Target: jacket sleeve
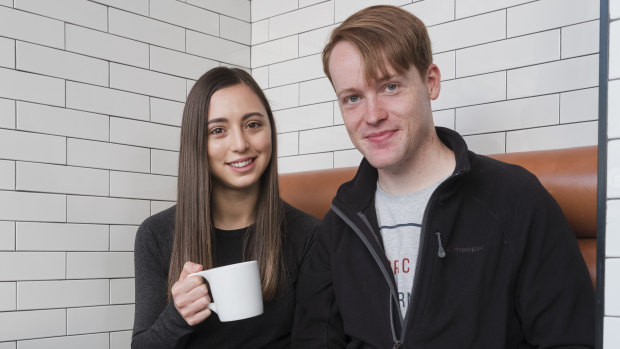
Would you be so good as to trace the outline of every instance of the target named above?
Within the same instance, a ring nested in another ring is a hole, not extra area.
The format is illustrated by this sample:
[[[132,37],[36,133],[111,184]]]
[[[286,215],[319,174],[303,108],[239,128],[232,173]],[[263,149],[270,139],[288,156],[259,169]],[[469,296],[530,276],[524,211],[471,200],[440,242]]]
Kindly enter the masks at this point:
[[[296,288],[297,303],[295,313],[295,318],[292,333],[291,348],[344,348],[348,340],[344,332],[343,322],[337,307],[333,286],[329,245],[332,235],[339,233],[334,231],[330,222],[335,219],[331,211],[325,218],[310,249],[307,260],[302,264],[299,278]]]
[[[160,261],[161,254],[154,236],[145,222],[139,228],[136,237],[134,252],[135,272],[135,309],[134,326],[131,347],[132,349],[145,348],[155,349],[162,348],[183,348],[189,337],[193,332],[194,328],[189,325],[178,312],[172,301],[167,300],[167,272]]]
[[[539,348],[594,348],[594,293],[590,277],[573,232],[565,218],[559,206],[536,179],[533,194],[523,206],[529,206],[528,214],[521,215],[526,223],[524,234],[527,238],[523,245],[521,262],[518,270],[516,294],[516,307],[522,322],[522,329],[527,341]]]

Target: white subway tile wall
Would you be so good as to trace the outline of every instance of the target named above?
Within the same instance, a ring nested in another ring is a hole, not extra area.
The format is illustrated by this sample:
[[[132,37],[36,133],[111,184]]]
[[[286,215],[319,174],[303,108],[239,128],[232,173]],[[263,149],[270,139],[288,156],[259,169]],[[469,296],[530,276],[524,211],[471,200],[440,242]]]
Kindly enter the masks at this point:
[[[608,187],[607,196],[606,226],[605,267],[605,289],[604,293],[605,315],[603,326],[603,345],[604,349],[620,348],[620,299],[618,295],[620,287],[620,199],[620,157],[620,105],[618,96],[620,95],[620,39],[620,0],[609,0],[610,23],[609,32],[609,65],[607,105],[607,116],[608,122],[607,137],[608,141],[607,146],[608,155],[607,164],[608,170],[606,183]]]
[[[7,221],[0,221],[0,251],[9,251],[15,249],[15,222]]]
[[[606,232],[607,232],[605,244],[605,255],[608,257],[613,257],[620,258],[620,234],[617,233],[620,232],[620,200],[608,200],[606,210],[607,210],[606,221]]]
[[[11,190],[15,189],[15,162],[13,161],[0,160],[0,190]]]
[[[109,75],[108,62],[100,59],[92,58],[70,52],[17,41],[16,56],[17,57],[16,68],[20,70],[87,83],[104,86],[109,84]],[[41,57],[47,57],[43,61]]]
[[[134,309],[133,303],[129,305],[114,305],[94,307],[72,308],[67,308],[67,326],[66,330],[68,335],[93,333],[100,331],[115,331],[131,329],[133,325]]]
[[[135,238],[138,226],[124,225],[111,225],[109,229],[110,237],[110,251],[133,251]]]
[[[124,278],[120,279],[110,279],[110,298],[109,300],[111,304],[126,304],[135,302],[135,282],[133,278]]]
[[[1,0],[0,5],[0,266],[0,349],[85,348],[105,349],[130,347],[133,318],[134,289],[133,248],[138,225],[148,216],[175,203],[181,118],[188,89],[207,70],[223,64],[250,69],[251,22],[249,1],[103,0],[63,0],[58,4],[43,0]]]
[[[15,122],[16,116],[16,103],[14,100],[4,99],[0,98],[0,128],[13,129],[15,128],[16,120]]]
[[[108,333],[96,333],[98,334],[79,335],[75,336],[57,337],[38,339],[19,341],[19,349],[53,349],[76,348],[105,349],[109,348],[110,339]]]
[[[0,38],[0,67],[15,68],[15,40],[4,38]]]
[[[11,311],[16,309],[16,298],[17,300],[16,291],[16,283],[12,282],[0,282],[0,311]]]
[[[433,102],[435,124],[462,132],[472,150],[485,154],[597,144],[599,1],[581,0],[363,0],[229,0],[63,0],[61,7],[44,0],[0,0],[0,265],[16,266],[0,270],[0,349],[87,347],[129,349],[133,316],[133,240],[138,226],[147,216],[174,205],[181,120],[184,100],[195,80],[213,66],[237,66],[252,71],[273,106],[278,132],[280,173],[357,165],[362,157],[348,139],[331,83],[324,76],[320,54],[332,29],[355,11],[374,4],[398,5],[419,16],[429,26],[435,61],[443,72],[440,98]],[[620,117],[612,91],[610,86],[610,138],[620,138]],[[620,78],[620,65],[610,57],[610,80]],[[606,325],[620,333],[618,314],[608,314]],[[610,348],[620,346],[620,339],[606,331],[605,342]],[[617,237],[608,248],[611,257],[620,257]],[[611,57],[619,56],[618,43],[611,39]],[[619,34],[618,20],[612,22],[611,35]],[[618,205],[610,204],[610,211],[620,216]],[[611,0],[612,8],[619,8],[618,0]],[[620,278],[620,271],[608,277]]]
[[[129,348],[129,343],[131,343],[132,330],[126,331],[113,331],[109,333],[110,339],[110,349],[124,349]]]
[[[16,250],[21,251],[107,251],[109,247],[109,229],[107,225],[82,224],[60,223],[28,222],[16,222]]]

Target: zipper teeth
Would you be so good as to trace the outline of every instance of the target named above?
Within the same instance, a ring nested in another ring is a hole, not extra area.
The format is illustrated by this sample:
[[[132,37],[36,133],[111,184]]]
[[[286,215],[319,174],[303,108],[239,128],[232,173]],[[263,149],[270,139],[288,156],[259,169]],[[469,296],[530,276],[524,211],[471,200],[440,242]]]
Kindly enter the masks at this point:
[[[420,236],[420,243],[421,249],[418,253],[416,264],[416,268],[412,287],[412,296],[416,297],[418,292],[413,292],[418,290],[421,287],[418,282],[420,272],[422,259],[422,255],[427,252],[427,246],[425,246],[426,224],[427,219],[430,205],[436,195],[445,184],[450,181],[456,176],[460,174],[460,172],[455,172],[440,184],[432,193],[424,212],[421,229]],[[407,327],[407,323],[410,315],[413,311],[412,310],[414,301],[408,306],[403,323],[400,340],[399,342],[403,343],[404,338]]]

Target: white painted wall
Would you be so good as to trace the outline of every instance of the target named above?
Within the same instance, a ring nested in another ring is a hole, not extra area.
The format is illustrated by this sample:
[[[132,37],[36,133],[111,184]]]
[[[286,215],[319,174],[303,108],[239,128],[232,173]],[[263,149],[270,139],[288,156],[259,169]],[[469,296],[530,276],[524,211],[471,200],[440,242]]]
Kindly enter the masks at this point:
[[[495,153],[597,144],[598,62],[598,1],[586,0],[392,0],[388,1],[328,0],[131,0],[0,0],[0,349],[47,348],[129,348],[133,315],[133,239],[138,224],[147,216],[174,204],[180,115],[187,91],[205,70],[223,64],[249,68],[271,99],[279,132],[281,172],[357,165],[360,157],[348,139],[331,86],[322,72],[320,54],[329,31],[353,12],[372,4],[385,3],[404,7],[426,21],[433,42],[435,62],[442,68],[442,96],[433,104],[435,123],[462,132],[473,151]],[[620,311],[606,309],[606,325],[618,328],[606,333],[607,349],[619,346]],[[620,237],[608,244],[608,256],[620,257]],[[613,259],[608,260],[608,273],[620,281],[620,266],[613,273]],[[610,80],[619,79],[620,66],[610,70]],[[610,106],[610,138],[620,138],[613,126]],[[618,0],[612,0],[612,16],[619,17]],[[610,199],[610,210],[620,214],[620,208]]]
[[[137,226],[144,218],[171,205],[176,198],[176,178],[181,116],[184,100],[194,81],[208,69],[222,65],[236,65],[250,70],[250,3],[246,0],[225,1],[123,0],[0,0],[0,349],[75,348],[129,348],[134,311],[133,242]]]
[[[605,267],[604,334],[604,349],[620,348],[620,204],[620,0],[610,0],[609,59],[608,104],[608,116],[607,133],[608,137],[607,180],[606,244],[605,249],[606,263]]]

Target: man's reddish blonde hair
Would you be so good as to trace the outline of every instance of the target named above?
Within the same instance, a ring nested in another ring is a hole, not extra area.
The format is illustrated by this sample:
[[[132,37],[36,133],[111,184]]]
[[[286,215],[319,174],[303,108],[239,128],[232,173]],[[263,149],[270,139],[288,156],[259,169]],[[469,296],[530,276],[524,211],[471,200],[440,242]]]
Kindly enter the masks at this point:
[[[365,77],[367,81],[377,80],[387,76],[389,67],[393,68],[397,74],[402,74],[409,70],[412,64],[424,78],[426,71],[432,63],[431,43],[424,23],[414,15],[398,7],[386,5],[379,5],[366,8],[352,15],[333,31],[322,55],[323,69],[328,78],[332,80],[329,68],[329,61],[333,48],[341,41],[348,41],[358,49],[363,59]]]

